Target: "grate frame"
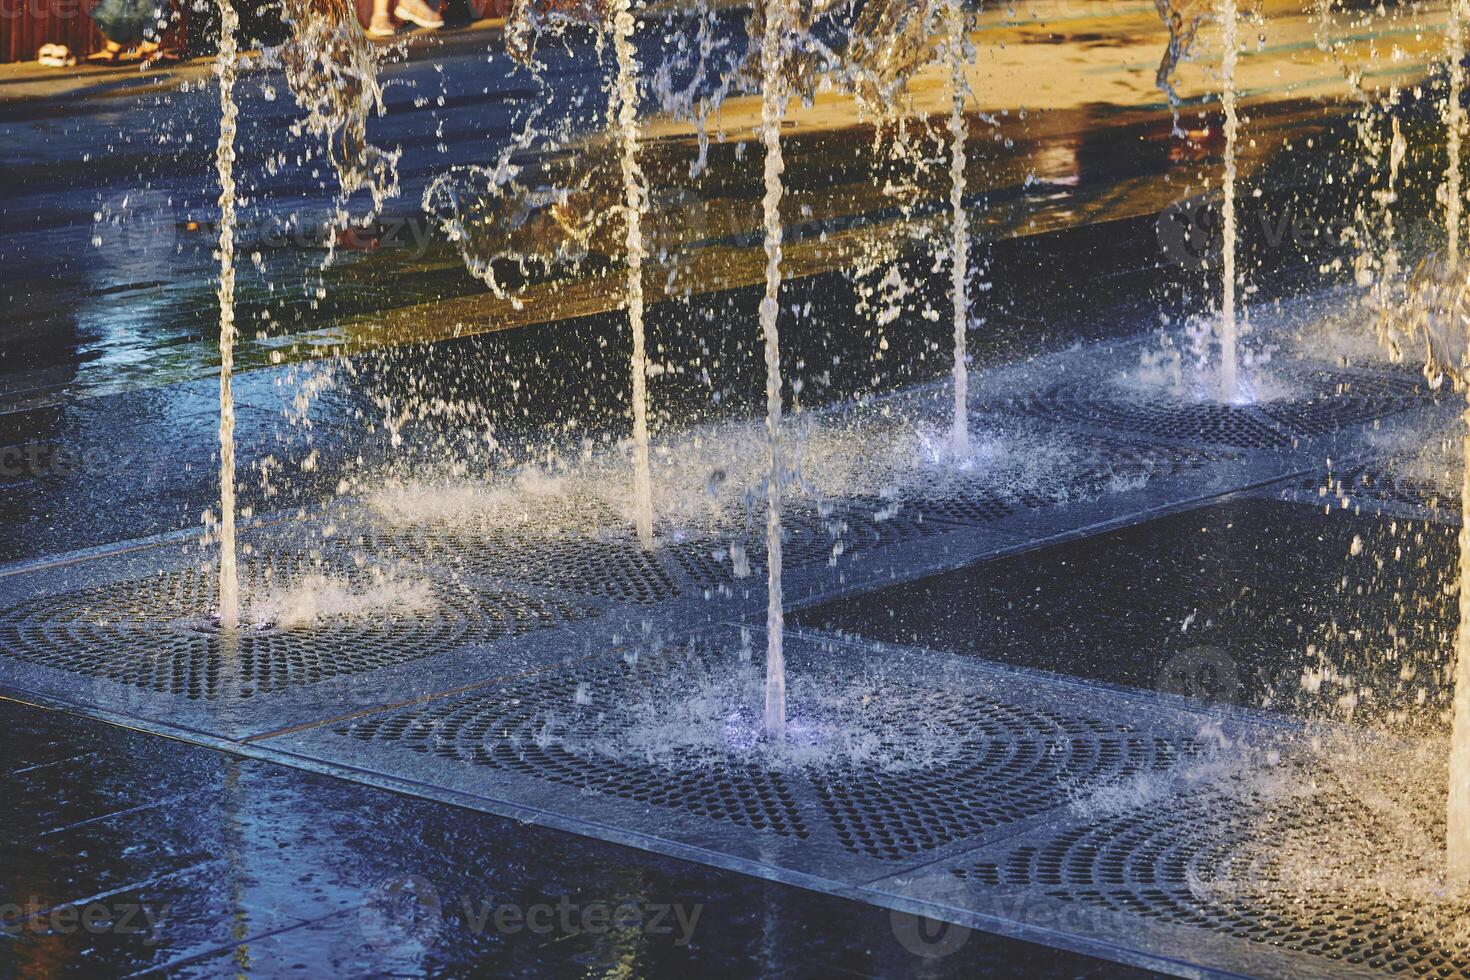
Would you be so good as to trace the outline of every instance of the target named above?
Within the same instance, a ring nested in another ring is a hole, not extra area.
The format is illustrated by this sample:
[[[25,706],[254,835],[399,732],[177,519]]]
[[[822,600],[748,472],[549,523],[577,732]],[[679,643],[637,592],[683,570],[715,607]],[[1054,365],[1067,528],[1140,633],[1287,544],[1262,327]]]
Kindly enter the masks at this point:
[[[1289,450],[1301,442],[1338,436],[1368,424],[1426,406],[1435,398],[1422,381],[1404,374],[1341,369],[1307,365],[1294,365],[1277,370],[1307,390],[1303,397],[1246,405],[1177,401],[1160,398],[1130,397],[1098,388],[1096,382],[1065,382],[992,402],[985,407],[991,411],[1035,419],[1060,419],[1092,430],[1131,434],[1184,445],[1225,447],[1264,452]]]
[[[1352,462],[1340,469],[1321,470],[1272,489],[1267,494],[1275,499],[1335,510],[1348,510],[1354,513],[1381,514],[1453,525],[1460,524],[1460,495],[1457,489],[1447,492],[1421,481],[1395,474],[1391,458],[1376,458]]]
[[[946,731],[963,732],[963,744],[930,769],[905,770],[875,781],[876,769],[849,761],[831,770],[780,769],[737,756],[682,770],[659,761],[607,757],[578,741],[537,739],[551,717],[575,730],[579,709],[597,725],[617,727],[619,698],[649,682],[652,670],[676,680],[691,675],[691,661],[728,664],[738,654],[738,633],[719,629],[683,645],[629,659],[625,650],[576,666],[271,739],[270,745],[296,755],[443,788],[487,806],[557,815],[557,825],[613,840],[658,840],[667,854],[696,846],[715,863],[744,862],[756,855],[768,874],[828,877],[857,884],[967,850],[980,841],[1002,839],[1043,821],[1079,788],[1164,770],[1200,753],[1195,716],[1163,702],[1141,707],[1133,698],[997,671],[953,655],[851,644],[793,634],[786,651],[793,676],[879,676],[907,679],[945,679],[911,704],[912,724],[931,724],[947,710]],[[577,704],[578,687],[588,692],[585,706]]]
[[[1024,914],[1065,924],[1079,947],[1125,944],[1136,950],[1232,974],[1312,976],[1460,976],[1470,972],[1470,949],[1452,950],[1388,901],[1351,902],[1326,890],[1311,894],[1285,888],[1252,866],[1258,855],[1272,849],[1313,847],[1334,839],[1334,815],[1372,827],[1375,818],[1367,807],[1339,789],[1308,801],[1223,792],[1205,785],[1181,788],[1155,801],[1091,819],[1072,814],[1050,825],[952,861],[939,862],[912,879],[878,882],[876,888],[927,898],[952,919]],[[1453,921],[1440,912],[1437,923],[1447,928]]]
[[[192,549],[162,545],[0,578],[0,687],[22,695],[138,719],[164,719],[166,724],[229,738],[255,734],[400,697],[432,677],[435,684],[465,683],[514,664],[554,662],[594,642],[604,628],[600,608],[564,598],[466,583],[416,567],[384,567],[425,584],[435,603],[433,616],[324,616],[317,625],[292,628],[246,624],[228,641],[208,612],[217,604],[217,569]],[[370,582],[370,572],[347,556],[293,536],[242,535],[252,559],[243,565],[242,594],[316,573],[342,578],[353,590]]]

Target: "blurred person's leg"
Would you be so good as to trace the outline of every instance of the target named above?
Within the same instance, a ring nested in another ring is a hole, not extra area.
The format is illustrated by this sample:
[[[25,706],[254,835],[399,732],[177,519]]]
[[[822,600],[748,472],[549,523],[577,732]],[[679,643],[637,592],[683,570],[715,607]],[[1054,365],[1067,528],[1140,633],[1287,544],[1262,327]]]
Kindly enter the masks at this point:
[[[367,32],[372,37],[390,37],[396,33],[396,26],[389,14],[389,6],[390,0],[374,0],[373,12]]]

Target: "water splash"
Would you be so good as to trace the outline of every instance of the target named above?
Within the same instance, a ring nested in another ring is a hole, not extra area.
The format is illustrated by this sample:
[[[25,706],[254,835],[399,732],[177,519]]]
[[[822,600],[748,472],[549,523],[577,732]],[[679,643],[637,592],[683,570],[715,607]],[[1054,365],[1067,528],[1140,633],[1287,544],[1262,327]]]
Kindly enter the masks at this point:
[[[1221,399],[1227,402],[1235,401],[1238,394],[1237,364],[1236,279],[1236,163],[1238,128],[1236,70],[1238,51],[1238,13],[1236,0],[1221,0],[1221,16],[1223,31],[1222,74],[1221,89],[1225,137],[1222,214],[1223,253],[1222,258],[1222,296],[1220,330],[1220,365]]]
[[[966,187],[966,142],[968,131],[964,110],[967,86],[964,72],[967,36],[964,12],[959,0],[949,0],[946,13],[951,75],[951,110],[949,124],[951,143],[952,280],[954,316],[954,415],[952,427],[953,451],[958,460],[969,455],[968,397],[968,376],[966,360],[966,336],[969,312],[968,286],[969,228],[964,203]]]
[[[537,44],[542,37],[563,35],[571,28],[602,25],[607,20],[605,0],[515,0],[507,14],[504,38],[507,51],[514,59],[525,65],[531,65],[536,59]],[[613,0],[615,6],[620,4],[620,0]]]
[[[285,0],[282,17],[291,31],[284,43],[266,53],[270,60],[279,65],[304,116],[289,129],[293,136],[309,136],[322,140],[339,185],[336,220],[338,227],[347,227],[346,202],[364,187],[372,198],[372,211],[364,221],[380,213],[388,199],[398,194],[398,151],[386,151],[372,144],[367,137],[368,119],[385,114],[382,90],[377,78],[382,49],[370,42],[358,24],[355,6],[348,0]],[[328,262],[333,258],[336,235],[328,236]]]
[[[1200,28],[1210,15],[1209,0],[1155,0],[1156,9],[1169,31],[1169,41],[1156,73],[1155,85],[1165,94],[1171,109],[1173,126],[1172,136],[1183,138],[1186,134],[1179,122],[1181,100],[1174,83],[1174,77],[1180,64],[1189,57]]]
[[[946,46],[952,42],[954,25],[948,21],[957,6],[962,31],[964,22],[963,4],[943,0],[874,0],[863,5],[846,31],[847,45],[841,56],[840,72],[862,111],[875,116],[893,115],[911,82],[935,58],[936,36],[943,32]]]
[[[257,627],[284,630],[313,628],[336,622],[355,620],[381,621],[434,615],[437,605],[432,588],[426,580],[398,576],[374,568],[371,578],[360,585],[341,575],[314,573],[253,597],[248,606],[248,620]]]
[[[220,211],[219,236],[220,275],[218,294],[220,317],[220,421],[220,509],[217,532],[220,551],[219,566],[219,616],[222,629],[233,632],[239,619],[239,588],[236,549],[234,411],[232,387],[233,351],[236,330],[234,307],[235,292],[234,237],[236,222],[236,190],[234,171],[238,110],[234,100],[234,87],[238,73],[237,14],[229,0],[220,0],[220,43],[215,69],[219,79],[221,114],[216,159],[221,191],[218,200]]]
[[[767,261],[764,297],[758,311],[765,345],[767,417],[766,421],[769,443],[769,474],[767,484],[768,626],[764,729],[773,740],[785,737],[786,703],[783,630],[781,499],[784,470],[781,435],[782,399],[778,326],[783,234],[780,209],[784,189],[781,126],[788,94],[782,70],[789,16],[788,0],[767,0],[762,6],[765,18],[761,47],[762,77],[761,137],[765,148],[763,215]]]
[[[1432,258],[1420,267],[1419,297],[1425,302],[1415,305],[1423,320],[1427,375],[1434,384],[1446,376],[1463,388],[1467,290],[1460,264],[1460,138],[1465,124],[1459,96],[1464,89],[1464,0],[1451,0],[1445,46],[1449,61],[1449,83],[1444,106],[1445,140],[1449,158],[1445,173],[1445,256],[1441,263]],[[1445,810],[1445,862],[1449,880],[1461,887],[1470,882],[1470,455],[1464,455],[1460,496],[1460,622],[1455,630],[1454,709],[1449,746],[1449,795]],[[1470,387],[1462,424],[1463,453],[1470,453]]]
[[[634,454],[634,493],[636,504],[636,528],[639,541],[645,549],[653,546],[653,518],[649,452],[647,381],[647,360],[645,344],[643,269],[645,250],[642,238],[642,226],[647,210],[647,192],[637,158],[640,130],[637,116],[639,106],[637,54],[633,42],[635,23],[628,0],[614,0],[612,26],[619,74],[611,99],[615,112],[619,135],[621,168],[625,198],[627,289],[626,303],[632,339],[631,369]]]
[[[748,647],[735,663],[715,658],[682,662],[675,673],[657,670],[658,653],[648,658],[653,668],[640,672],[632,699],[602,688],[578,688],[586,696],[574,703],[599,709],[594,727],[573,711],[548,713],[539,736],[544,744],[560,744],[579,756],[619,760],[637,759],[675,772],[726,768],[733,760],[781,771],[850,773],[854,767],[870,773],[898,774],[931,771],[960,759],[975,732],[956,717],[944,686],[919,686],[871,667],[795,679],[790,690],[790,716],[785,738],[780,742],[765,738],[762,719],[763,685],[759,668],[748,662]]]

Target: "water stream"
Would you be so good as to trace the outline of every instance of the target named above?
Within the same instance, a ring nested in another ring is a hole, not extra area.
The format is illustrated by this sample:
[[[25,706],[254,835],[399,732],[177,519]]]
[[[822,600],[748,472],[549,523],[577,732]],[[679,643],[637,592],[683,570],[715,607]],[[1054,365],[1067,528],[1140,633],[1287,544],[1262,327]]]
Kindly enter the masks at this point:
[[[1470,588],[1466,587],[1470,580],[1470,401],[1468,401],[1463,420],[1462,450],[1465,454],[1461,491],[1461,529],[1459,535],[1459,624],[1456,632],[1453,710],[1447,812],[1446,869],[1448,882],[1455,886],[1470,883]],[[1470,388],[1465,396],[1470,400]]]
[[[949,36],[951,107],[949,130],[951,140],[952,278],[954,325],[954,363],[953,367],[954,413],[952,428],[953,452],[957,460],[969,457],[968,394],[968,375],[966,361],[966,334],[969,311],[968,285],[969,233],[968,218],[964,208],[966,185],[966,144],[968,128],[964,112],[966,81],[964,72],[966,35],[964,11],[959,0],[949,0],[946,10],[947,32]]]
[[[637,54],[633,41],[635,24],[628,0],[614,0],[612,25],[618,68],[617,81],[612,94],[618,128],[626,228],[627,295],[626,302],[632,340],[631,377],[634,453],[634,498],[636,530],[641,546],[651,548],[653,543],[652,489],[650,473],[647,389],[647,361],[645,341],[643,273],[645,247],[642,238],[642,224],[647,211],[647,194],[637,157],[640,134]]]
[[[1238,127],[1236,72],[1238,49],[1238,13],[1236,0],[1221,0],[1221,14],[1223,39],[1221,88],[1225,137],[1222,214],[1222,294],[1220,332],[1220,380],[1222,401],[1233,402],[1238,394],[1237,362],[1236,273],[1236,162]]]
[[[1450,269],[1457,268],[1460,248],[1462,203],[1461,192],[1461,142],[1464,125],[1464,110],[1460,103],[1464,85],[1464,67],[1463,12],[1460,0],[1452,0],[1448,9],[1447,32],[1448,90],[1444,105],[1443,120],[1446,132],[1447,160],[1444,187],[1446,253]]]
[[[234,240],[236,213],[234,169],[238,109],[234,100],[234,88],[238,70],[237,15],[229,0],[220,1],[220,46],[215,68],[219,78],[221,113],[216,159],[220,185],[219,255],[220,261],[219,299],[220,353],[220,512],[218,516],[219,572],[219,616],[221,628],[228,632],[237,626],[239,615],[239,594],[235,518],[235,420],[232,388],[233,350],[236,330],[234,309],[235,297]]]
[[[1447,876],[1450,883],[1463,884],[1470,880],[1470,586],[1470,504],[1470,400],[1466,404],[1462,440],[1464,455],[1461,495],[1462,524],[1459,536],[1459,624],[1456,632],[1453,710],[1447,812]],[[1461,206],[1460,143],[1465,114],[1460,102],[1464,81],[1463,0],[1451,0],[1446,31],[1449,66],[1449,83],[1444,112],[1448,157],[1445,187],[1446,276],[1459,277],[1459,250]],[[1470,385],[1465,396],[1470,399]]]
[[[781,66],[789,12],[786,0],[768,0],[761,49],[762,83],[761,135],[765,151],[763,211],[764,245],[766,256],[765,293],[758,311],[765,345],[767,413],[766,422],[769,445],[769,468],[767,478],[768,643],[765,700],[765,730],[770,739],[784,739],[786,720],[786,684],[784,668],[781,511],[782,505],[783,456],[781,435],[782,399],[778,325],[783,237],[780,209],[784,189],[781,129],[786,103],[786,91]]]

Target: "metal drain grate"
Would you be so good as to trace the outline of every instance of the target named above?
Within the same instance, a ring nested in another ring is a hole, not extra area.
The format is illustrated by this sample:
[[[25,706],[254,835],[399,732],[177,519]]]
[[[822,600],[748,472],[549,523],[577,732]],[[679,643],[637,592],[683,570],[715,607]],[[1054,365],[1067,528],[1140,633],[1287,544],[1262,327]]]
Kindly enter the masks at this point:
[[[1309,500],[1336,503],[1343,499],[1360,503],[1396,504],[1417,509],[1459,511],[1459,494],[1456,489],[1443,490],[1429,483],[1397,475],[1385,463],[1366,463],[1353,466],[1337,473],[1329,473],[1303,479],[1295,487],[1298,496],[1305,495]]]
[[[1151,444],[1097,437],[1079,437],[1075,442],[1076,466],[1047,485],[1013,490],[989,485],[983,476],[939,492],[922,487],[886,495],[848,498],[823,515],[812,509],[790,509],[783,517],[783,565],[795,569],[826,565],[839,566],[853,556],[1003,519],[1020,511],[1093,500],[1119,487],[1140,486],[1156,478],[1185,474],[1216,463],[1243,459],[1245,454],[1225,448]],[[671,547],[670,556],[699,587],[711,590],[735,580],[735,551],[742,548],[751,576],[764,569],[764,514],[751,514],[719,539]]]
[[[512,533],[499,528],[482,528],[471,525],[420,525],[376,532],[362,541],[361,549],[370,556],[386,555],[409,561],[429,562],[475,576],[514,580],[531,585],[587,596],[652,604],[676,598],[682,593],[656,555],[646,552],[630,540],[573,533],[519,531]]]
[[[799,839],[814,837],[849,854],[884,862],[903,862],[1061,806],[1079,789],[1155,774],[1199,753],[1203,747],[1192,737],[1143,734],[1126,721],[1016,701],[1005,695],[941,684],[933,688],[887,678],[881,682],[883,739],[906,746],[923,744],[932,755],[898,767],[847,758],[828,763],[773,766],[727,746],[740,743],[739,726],[699,752],[678,750],[686,766],[639,756],[641,751],[615,749],[627,733],[665,717],[648,698],[702,698],[720,697],[695,679],[715,676],[740,677],[741,666],[726,661],[727,676],[711,671],[716,658],[701,648],[679,648],[627,662],[621,659],[550,673],[474,695],[355,720],[334,731],[364,743],[388,743],[451,761],[547,781],[581,792],[595,792]],[[812,730],[811,702],[795,694],[789,711],[797,730]],[[820,668],[824,679],[849,677],[839,655],[830,655]],[[736,718],[741,710],[721,701],[720,718]],[[867,739],[863,731],[824,737]],[[846,697],[852,691],[839,685],[830,696]]]
[[[1001,857],[953,868],[952,875],[987,888],[1027,889],[1050,898],[1133,918],[1205,930],[1267,947],[1307,953],[1335,963],[1416,976],[1460,976],[1470,972],[1470,948],[1449,938],[1470,909],[1462,900],[1425,909],[1426,902],[1392,903],[1366,886],[1350,897],[1328,886],[1288,885],[1261,855],[1290,854],[1310,862],[1347,835],[1370,843],[1381,835],[1382,848],[1402,847],[1404,841],[1378,829],[1382,817],[1346,792],[1269,799],[1211,791],[1170,798],[1162,803],[1061,831],[1042,841],[1028,840]]]
[[[1020,511],[1094,500],[1111,491],[1131,486],[1141,486],[1153,480],[1192,472],[1216,463],[1242,460],[1245,454],[1227,449],[1164,444],[1148,444],[1104,438],[1079,437],[1072,448],[1077,460],[1077,470],[1050,483],[1040,482],[1034,487],[1015,490],[979,485],[964,485],[947,494],[922,494],[900,499],[901,512],[913,513],[921,520],[968,526],[985,524]]]
[[[493,640],[584,617],[585,611],[563,604],[507,594],[473,596],[458,589],[434,588],[432,610],[355,616],[329,612],[307,627],[244,626],[237,634],[228,655],[211,615],[217,604],[217,576],[213,568],[197,567],[139,580],[122,581],[71,593],[35,596],[0,612],[0,657],[74,674],[106,679],[160,693],[192,699],[247,698],[435,656],[476,640]],[[328,568],[301,557],[257,556],[243,564],[248,577],[241,587],[247,596],[276,583],[289,583],[308,573],[334,572],[358,590],[368,583],[367,573],[351,566]]]
[[[1425,403],[1432,395],[1420,379],[1380,375],[1362,375],[1333,371],[1298,372],[1299,381],[1315,393],[1307,398],[1264,403],[1260,407],[1263,414],[1294,434],[1305,437],[1321,436],[1352,426],[1365,424]]]
[[[1427,389],[1414,378],[1321,369],[1283,368],[1275,373],[1301,388],[1302,396],[1252,405],[1236,405],[1129,396],[1079,384],[1060,385],[1046,392],[997,403],[993,408],[1035,418],[1060,419],[1097,428],[1137,433],[1181,442],[1264,450],[1289,448],[1296,439],[1318,437],[1366,423],[1424,404],[1431,397]]]
[[[1098,396],[1075,394],[1062,389],[1047,394],[1022,397],[991,406],[995,410],[1012,412],[1030,417],[1078,423],[1096,428],[1138,433],[1157,438],[1207,445],[1219,445],[1261,450],[1289,448],[1292,438],[1250,407],[1205,403],[1176,403],[1111,400]]]
[[[1164,444],[1130,442],[1113,439],[1085,439],[1081,442],[1097,461],[1091,468],[1093,475],[1102,481],[1123,480],[1149,480],[1183,475],[1217,463],[1241,461],[1246,454],[1226,448],[1210,448]]]
[[[578,672],[559,671],[464,700],[433,704],[406,712],[370,717],[335,730],[362,741],[395,743],[421,753],[547,780],[581,791],[608,794],[648,806],[663,807],[789,837],[804,838],[809,833],[785,776],[765,768],[737,763],[687,770],[619,760],[611,755],[572,752],[566,744],[548,741],[543,734],[548,724],[564,718],[576,734],[595,742],[606,723],[603,708],[587,708],[586,701],[605,706],[630,693],[628,681],[639,673],[621,661]]]
[[[857,767],[831,782],[818,782],[816,788],[824,810],[844,847],[883,860],[902,860],[954,842],[976,837],[993,828],[1042,813],[1065,803],[1076,787],[1103,784],[1160,772],[1199,752],[1200,746],[1192,740],[1170,741],[1136,732],[1127,725],[1009,704],[978,694],[921,694],[914,689],[903,696],[916,707],[913,723],[944,726],[962,734],[963,748],[945,766],[919,773],[889,774],[875,768]]]

